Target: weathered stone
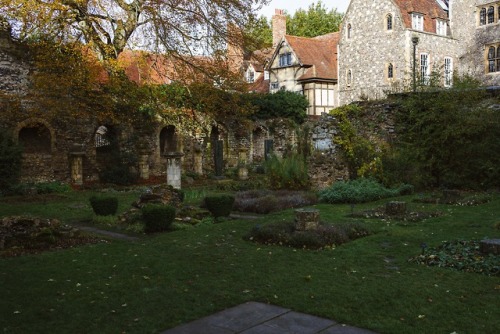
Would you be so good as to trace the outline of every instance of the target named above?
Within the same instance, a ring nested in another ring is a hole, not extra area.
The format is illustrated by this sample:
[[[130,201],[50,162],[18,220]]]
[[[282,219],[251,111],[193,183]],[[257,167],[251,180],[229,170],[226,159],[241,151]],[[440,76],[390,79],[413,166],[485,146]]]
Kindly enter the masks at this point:
[[[388,215],[404,215],[407,211],[407,206],[406,202],[395,201],[391,201],[391,202],[386,203],[385,209],[385,213]]]
[[[482,253],[487,254],[500,255],[500,239],[491,239],[487,240],[482,240],[480,243],[480,250]]]
[[[318,209],[296,209],[295,212],[295,226],[296,230],[300,231],[315,230],[319,225],[320,214]]]

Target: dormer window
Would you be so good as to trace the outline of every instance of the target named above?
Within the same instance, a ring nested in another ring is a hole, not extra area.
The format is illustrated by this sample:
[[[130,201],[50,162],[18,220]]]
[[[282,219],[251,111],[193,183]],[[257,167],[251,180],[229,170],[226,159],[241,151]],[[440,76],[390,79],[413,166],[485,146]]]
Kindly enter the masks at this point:
[[[424,29],[424,18],[423,14],[417,13],[412,13],[412,28],[415,30],[423,31]]]
[[[448,35],[447,34],[447,25],[446,21],[438,19],[436,21],[436,34],[444,36]]]
[[[292,64],[292,56],[291,52],[286,52],[288,53],[280,54],[279,57],[279,65],[280,67],[291,66]]]
[[[393,18],[391,14],[388,14],[386,17],[386,27],[387,31],[392,31],[393,27]]]

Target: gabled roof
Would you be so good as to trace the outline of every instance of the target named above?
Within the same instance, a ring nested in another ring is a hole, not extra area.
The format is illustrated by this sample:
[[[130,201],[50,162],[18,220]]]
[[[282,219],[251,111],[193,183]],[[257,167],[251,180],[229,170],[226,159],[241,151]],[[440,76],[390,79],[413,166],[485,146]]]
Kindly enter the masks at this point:
[[[435,32],[435,28],[434,23],[431,19],[440,18],[438,19],[448,20],[448,13],[438,1],[439,0],[393,0],[396,5],[400,8],[404,24],[405,24],[406,28],[412,28],[411,13],[415,12],[423,14],[425,16],[424,25],[424,31],[431,32]]]
[[[336,80],[338,78],[337,69],[337,46],[340,36],[338,32],[332,33],[312,38],[301,37],[286,35],[283,40],[291,47],[297,58],[301,66],[308,68],[305,74],[298,78],[298,81],[301,81],[315,79]]]

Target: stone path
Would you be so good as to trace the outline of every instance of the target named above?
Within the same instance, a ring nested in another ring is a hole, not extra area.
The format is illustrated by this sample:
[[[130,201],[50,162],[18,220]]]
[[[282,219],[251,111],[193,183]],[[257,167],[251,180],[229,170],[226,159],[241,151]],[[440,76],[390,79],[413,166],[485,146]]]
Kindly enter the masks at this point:
[[[131,241],[135,241],[139,240],[139,238],[115,232],[104,230],[99,229],[94,227],[80,225],[76,225],[74,226],[80,230],[81,230],[92,233],[101,235],[115,239],[122,240]]]
[[[245,334],[290,334],[294,333],[299,334],[377,334],[374,332],[359,328],[344,325],[331,320],[293,311],[292,310],[257,302],[248,302],[238,306],[228,309],[207,317],[165,331],[160,334],[234,334],[238,333]]]

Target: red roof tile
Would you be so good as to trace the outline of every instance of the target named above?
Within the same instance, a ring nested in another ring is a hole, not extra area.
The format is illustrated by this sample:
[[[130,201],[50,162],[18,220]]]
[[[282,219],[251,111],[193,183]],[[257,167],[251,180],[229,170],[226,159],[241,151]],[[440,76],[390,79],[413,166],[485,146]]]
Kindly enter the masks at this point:
[[[303,76],[298,79],[300,80],[315,79],[337,79],[337,46],[340,36],[341,35],[337,32],[312,38],[309,38],[286,35],[285,38],[288,43],[293,50],[302,66],[309,67],[309,68]]]
[[[424,14],[424,31],[429,32],[436,32],[436,26],[435,19],[437,18],[447,20],[448,16],[447,12],[440,6],[436,0],[393,0],[398,6],[400,8],[404,23],[407,28],[412,28],[412,24],[411,13],[415,12],[419,13]]]

